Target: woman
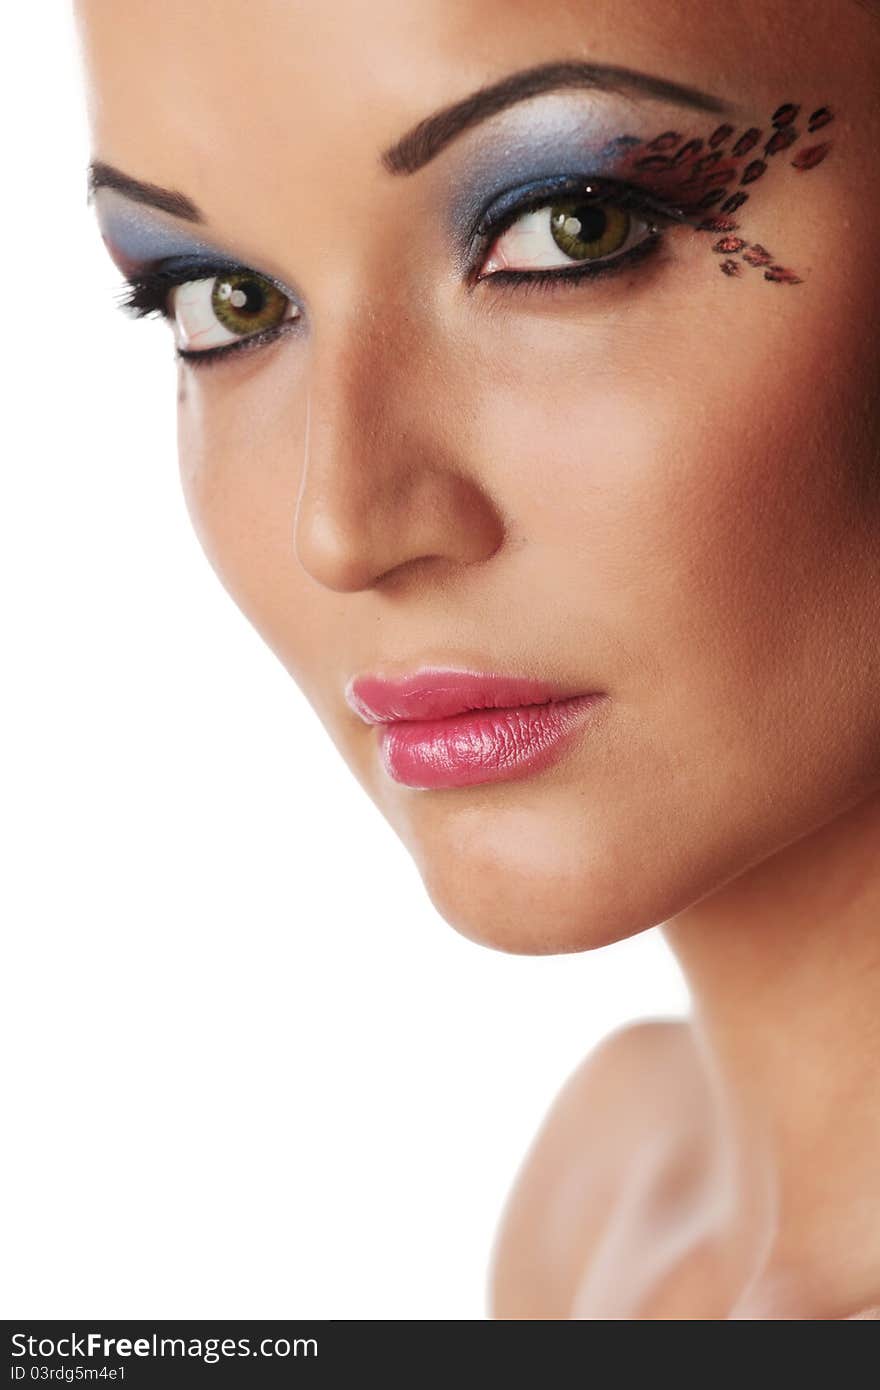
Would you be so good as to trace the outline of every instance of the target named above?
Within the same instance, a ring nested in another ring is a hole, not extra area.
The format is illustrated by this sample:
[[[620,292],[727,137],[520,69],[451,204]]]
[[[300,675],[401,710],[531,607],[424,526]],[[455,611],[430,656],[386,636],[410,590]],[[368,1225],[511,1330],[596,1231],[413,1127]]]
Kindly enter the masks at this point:
[[[760,8],[695,0],[587,4],[383,0],[369,7],[225,0],[205,11],[164,0],[79,0],[93,135],[92,195],[102,237],[129,285],[128,308],[169,318],[179,359],[180,472],[193,525],[220,579],[313,703],[351,769],[414,856],[432,903],[460,933],[508,953],[587,951],[660,924],[687,976],[695,1007],[688,1023],[652,1021],[613,1034],[569,1079],[522,1166],[500,1229],[492,1263],[492,1313],[499,1318],[842,1318],[878,1316],[880,1266],[877,988],[880,983],[880,424],[876,156],[880,17],[862,1],[770,0]]]

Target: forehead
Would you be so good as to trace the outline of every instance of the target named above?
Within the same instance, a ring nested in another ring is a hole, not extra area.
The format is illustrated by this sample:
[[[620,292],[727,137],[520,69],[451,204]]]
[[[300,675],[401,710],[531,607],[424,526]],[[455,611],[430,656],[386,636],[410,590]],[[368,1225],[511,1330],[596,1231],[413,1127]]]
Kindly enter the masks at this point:
[[[747,0],[565,0],[369,0],[213,0],[209,8],[165,0],[79,0],[76,6],[97,98],[92,112],[101,139],[134,142],[148,127],[151,150],[167,142],[184,145],[181,154],[216,156],[215,133],[235,131],[256,146],[281,137],[304,152],[348,147],[361,131],[388,144],[401,125],[515,68],[553,59],[576,58],[639,67],[683,83],[720,85],[732,99],[761,104],[776,97],[779,82],[822,80],[822,34],[835,33],[836,43],[824,56],[825,67],[842,48],[840,7],[849,0],[763,0],[759,11]]]

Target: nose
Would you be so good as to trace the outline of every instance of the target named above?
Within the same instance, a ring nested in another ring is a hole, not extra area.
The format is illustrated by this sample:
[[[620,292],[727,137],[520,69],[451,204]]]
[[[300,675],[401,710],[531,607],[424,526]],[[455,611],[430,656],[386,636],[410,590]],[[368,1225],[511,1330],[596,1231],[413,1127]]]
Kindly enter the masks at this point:
[[[488,559],[502,544],[504,529],[500,510],[480,481],[474,458],[469,459],[457,376],[442,346],[419,331],[411,314],[383,314],[379,311],[322,323],[312,331],[309,349],[304,455],[294,523],[294,549],[300,565],[322,586],[339,592],[370,588],[397,570],[427,560],[467,564]]]

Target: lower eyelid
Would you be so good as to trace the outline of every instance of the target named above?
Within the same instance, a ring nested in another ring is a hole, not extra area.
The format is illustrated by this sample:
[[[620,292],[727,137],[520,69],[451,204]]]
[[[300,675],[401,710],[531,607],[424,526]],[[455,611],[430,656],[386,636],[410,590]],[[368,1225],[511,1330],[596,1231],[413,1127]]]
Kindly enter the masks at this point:
[[[562,288],[571,288],[586,280],[603,278],[620,273],[659,252],[665,241],[663,231],[657,229],[628,250],[605,260],[573,262],[570,266],[528,270],[501,270],[473,278],[468,288],[471,293],[480,285],[492,285],[492,291],[511,292],[518,288],[552,291],[555,281]]]
[[[234,358],[252,351],[259,350],[284,337],[291,331],[300,327],[302,317],[298,315],[281,321],[274,327],[236,339],[232,342],[196,351],[178,348],[175,355],[179,359],[199,368],[216,365],[225,358]]]

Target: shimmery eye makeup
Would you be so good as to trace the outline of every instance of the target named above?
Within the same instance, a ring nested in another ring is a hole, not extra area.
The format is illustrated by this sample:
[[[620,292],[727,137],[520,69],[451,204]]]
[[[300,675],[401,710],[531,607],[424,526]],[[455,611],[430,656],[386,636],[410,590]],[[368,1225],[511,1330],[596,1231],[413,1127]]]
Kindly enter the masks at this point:
[[[680,219],[675,211],[636,187],[615,180],[559,175],[503,194],[485,210],[473,235],[466,279],[471,286],[482,280],[490,280],[495,284],[548,284],[555,279],[568,283],[619,271],[636,260],[641,260],[658,246],[660,228]],[[545,209],[558,214],[557,220],[564,228],[569,216],[576,220],[578,232],[582,230],[581,222],[594,219],[598,245],[603,223],[623,220],[626,235],[621,237],[621,244],[592,259],[573,257],[568,265],[551,268],[497,270],[488,275],[485,271],[488,249],[510,228],[533,212]],[[630,239],[634,223],[642,223],[645,235],[638,242]]]
[[[219,250],[194,234],[184,230],[111,188],[101,187],[94,196],[102,237],[113,259],[125,275],[154,267],[157,263],[186,259],[191,263],[216,263],[219,258]]]
[[[660,246],[665,228],[677,224],[715,235],[709,246],[723,276],[734,281],[757,269],[770,284],[797,285],[803,279],[763,244],[743,237],[736,217],[773,168],[789,167],[798,175],[819,167],[833,148],[825,133],[835,114],[825,105],[803,114],[799,104],[788,101],[778,106],[764,125],[739,129],[728,120],[699,135],[669,128],[647,138],[627,133],[584,137],[583,119],[569,109],[552,132],[529,112],[519,131],[507,131],[502,151],[486,147],[455,185],[448,209],[455,256],[467,283],[529,288],[569,285],[615,273],[644,260]],[[178,347],[178,355],[198,365],[264,345],[296,325],[303,316],[290,289],[267,275],[224,258],[217,248],[150,212],[110,186],[97,189],[103,238],[129,284],[121,307],[138,316],[157,313],[175,322],[174,297],[177,287],[186,286],[189,310],[198,303],[202,325],[189,335],[201,348]],[[556,264],[518,269],[503,255],[493,257],[498,268],[481,274],[502,234],[531,217],[530,235],[533,246],[543,226],[534,214],[547,211]],[[220,328],[228,341],[205,345],[214,324],[205,317],[224,288],[242,302],[221,305]],[[643,224],[644,237],[632,240],[631,221]],[[572,255],[568,247],[589,247],[590,254]],[[552,147],[556,172],[548,171],[548,147]],[[282,298],[290,309],[280,320]]]
[[[157,313],[175,322],[178,357],[203,364],[229,352],[265,344],[298,326],[300,313],[286,291],[272,280],[245,267],[185,263],[131,276],[120,306],[138,318]],[[221,340],[213,343],[208,341],[211,335]],[[200,340],[203,346],[189,347]]]
[[[556,161],[579,159],[580,172],[509,186],[474,211],[466,179],[459,199],[458,216],[467,208],[472,224],[467,262],[470,274],[489,230],[497,235],[528,211],[544,206],[550,215],[555,199],[579,190],[586,195],[582,206],[590,207],[595,189],[608,204],[629,206],[652,221],[652,241],[658,241],[662,224],[687,223],[696,231],[720,234],[710,247],[719,258],[719,268],[727,278],[739,278],[747,267],[760,269],[766,282],[789,285],[802,283],[802,278],[761,244],[733,234],[740,228],[734,216],[746,205],[756,186],[764,187],[770,170],[788,165],[799,174],[818,167],[830,151],[832,143],[826,139],[795,148],[805,135],[826,128],[835,118],[829,106],[818,107],[804,117],[799,104],[789,101],[778,106],[763,126],[751,125],[739,130],[727,120],[701,136],[670,128],[646,138],[623,132],[601,141],[582,138],[579,152],[572,154],[572,131],[564,129],[545,142],[556,146]],[[539,276],[545,284],[564,276],[566,282],[623,267],[621,263],[575,264],[575,271],[503,271],[482,279],[525,282]],[[518,159],[526,173],[535,135],[526,130],[525,149]],[[510,160],[509,148],[502,151],[501,166]],[[485,182],[490,182],[485,166],[479,170]],[[514,161],[519,153],[513,140]],[[547,200],[541,201],[542,184]]]
[[[100,188],[96,194],[102,235],[110,254],[126,278],[118,307],[137,318],[158,314],[174,324],[177,316],[173,300],[179,286],[210,288],[212,283],[221,292],[227,284],[231,309],[241,309],[236,322],[219,304],[220,314],[210,311],[211,294],[201,293],[195,302],[191,291],[188,311],[188,332],[183,332],[184,345],[177,344],[177,356],[201,368],[228,354],[244,352],[265,345],[298,326],[300,315],[290,288],[263,272],[258,272],[223,255],[218,248],[145,211],[140,205],[109,188]],[[261,310],[269,295],[277,309],[278,322],[263,325]],[[191,348],[186,343],[187,338],[205,340],[212,334],[224,337],[222,342]],[[282,299],[291,310],[280,317]],[[254,327],[247,331],[246,319],[250,313]],[[193,319],[193,302],[199,303],[197,318]]]

